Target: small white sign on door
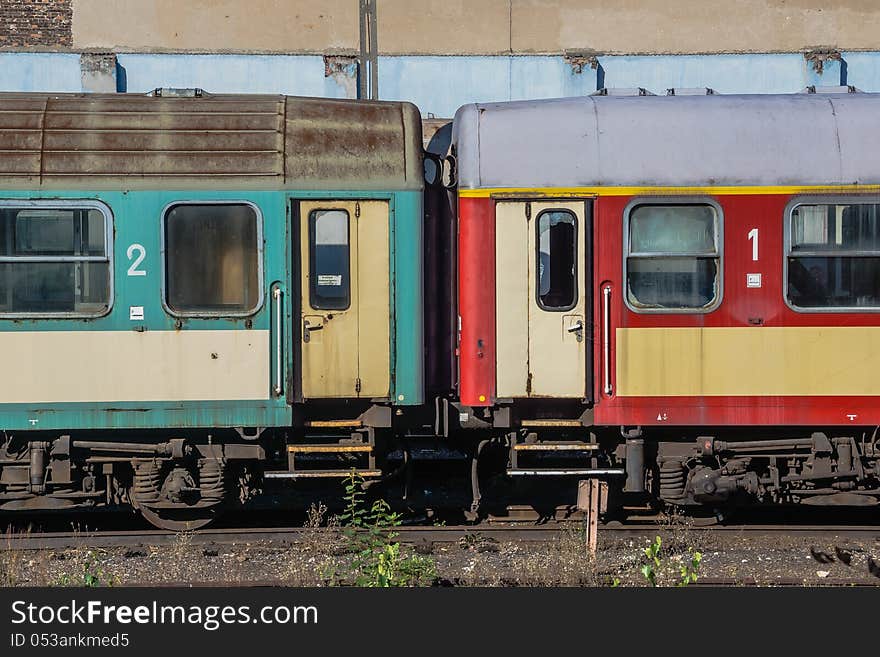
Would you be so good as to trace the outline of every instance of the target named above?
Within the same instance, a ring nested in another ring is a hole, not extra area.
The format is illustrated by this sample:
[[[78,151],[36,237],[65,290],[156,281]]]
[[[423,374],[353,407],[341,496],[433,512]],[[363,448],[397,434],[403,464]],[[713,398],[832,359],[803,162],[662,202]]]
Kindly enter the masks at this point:
[[[747,273],[747,288],[762,288],[762,273]]]
[[[317,278],[319,286],[341,286],[342,282],[342,275],[319,274]]]
[[[144,306],[130,306],[130,314],[129,312],[130,321],[140,321],[144,320]]]

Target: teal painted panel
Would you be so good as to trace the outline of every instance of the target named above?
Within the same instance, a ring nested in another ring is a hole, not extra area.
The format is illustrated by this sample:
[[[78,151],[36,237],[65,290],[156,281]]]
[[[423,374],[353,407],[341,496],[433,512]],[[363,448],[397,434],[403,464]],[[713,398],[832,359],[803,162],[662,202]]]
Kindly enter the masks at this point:
[[[119,402],[107,407],[88,403],[72,403],[54,404],[50,407],[43,405],[11,404],[0,405],[0,429],[8,431],[33,430],[96,430],[115,429],[260,427],[287,426],[292,422],[289,408],[271,401],[261,402],[211,401],[207,402],[167,402],[142,404],[131,402]]]
[[[393,397],[395,405],[416,405],[424,403],[424,358],[423,289],[423,198],[421,193],[402,192],[395,195],[392,212],[392,316],[394,323],[392,352],[393,368]]]
[[[259,191],[185,192],[144,191],[128,192],[21,192],[2,192],[2,198],[55,199],[85,199],[102,201],[112,210],[114,224],[112,250],[114,284],[112,306],[107,316],[88,319],[53,318],[17,319],[0,319],[0,332],[39,331],[128,331],[269,330],[271,316],[268,292],[261,307],[248,318],[177,318],[167,313],[162,302],[164,260],[162,250],[162,213],[172,203],[190,201],[246,201],[257,207],[262,217],[264,290],[269,290],[273,282],[286,281],[287,263],[286,229],[287,219],[284,193]],[[266,381],[266,400],[247,401],[176,401],[140,403],[86,403],[0,404],[0,427],[7,429],[100,429],[123,428],[267,426],[284,426],[291,422],[292,412],[284,397],[270,397],[270,383]],[[137,268],[144,275],[130,275],[129,270],[138,254],[136,249],[128,256],[131,245],[140,245],[146,254]],[[139,374],[120,362],[118,369],[100,376],[135,377]],[[131,321],[129,311],[132,306],[143,307],[143,320]],[[82,372],[84,387],[95,372]],[[283,333],[291,336],[289,321]],[[53,376],[49,371],[38,376]]]
[[[114,297],[111,311],[103,317],[86,319],[0,319],[0,331],[81,331],[274,330],[270,291],[275,284],[285,291],[283,320],[285,384],[290,387],[296,350],[289,341],[293,334],[293,296],[299,286],[291,277],[291,263],[288,209],[291,198],[384,199],[391,200],[392,268],[401,274],[399,284],[391,287],[391,311],[393,324],[391,349],[395,400],[406,405],[423,402],[422,327],[422,202],[420,193],[248,191],[239,191],[33,192],[28,191],[2,192],[0,198],[100,200],[111,209],[114,219],[113,259]],[[163,256],[161,249],[162,212],[168,205],[179,201],[247,201],[258,207],[263,219],[263,271],[265,296],[263,306],[248,318],[175,318],[162,305]],[[0,429],[14,430],[35,429],[52,430],[197,427],[286,426],[293,420],[287,393],[270,399],[267,381],[267,399],[250,402],[233,401],[122,403],[0,404]],[[141,244],[146,254],[138,268],[147,275],[128,276],[132,259],[127,256],[130,245]],[[144,320],[130,321],[130,306],[143,306]],[[121,363],[117,376],[137,376]],[[89,372],[83,372],[83,385],[88,385]],[[402,313],[395,322],[395,309]]]

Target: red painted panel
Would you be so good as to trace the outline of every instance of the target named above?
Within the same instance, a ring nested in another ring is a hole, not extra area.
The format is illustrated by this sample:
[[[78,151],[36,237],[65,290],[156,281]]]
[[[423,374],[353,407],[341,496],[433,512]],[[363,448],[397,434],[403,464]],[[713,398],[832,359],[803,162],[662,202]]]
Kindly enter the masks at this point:
[[[606,399],[596,408],[595,422],[601,425],[686,426],[765,425],[775,426],[822,425],[880,426],[880,401],[877,397],[827,396],[778,396],[774,397],[633,397]]]
[[[611,374],[613,383],[615,357],[614,328],[683,327],[754,327],[757,331],[762,326],[880,326],[880,313],[806,313],[793,311],[785,304],[783,278],[785,209],[792,197],[779,195],[724,195],[712,198],[723,210],[723,300],[718,308],[706,314],[634,313],[624,304],[623,257],[623,212],[633,197],[600,197],[595,204],[594,240],[596,259],[594,280],[598,283],[594,294],[597,323],[595,358],[596,399],[595,420],[600,425],[713,425],[748,424],[757,425],[880,424],[880,397],[712,397],[620,398],[604,395],[602,388],[602,287],[611,284],[613,291],[611,309]],[[758,228],[759,242],[758,260],[754,261],[749,232]],[[749,273],[761,273],[761,288],[747,288],[746,279]]]
[[[495,224],[494,200],[486,198],[459,198],[459,313],[460,317],[459,356],[460,399],[463,404],[471,406],[490,406],[495,396]]]

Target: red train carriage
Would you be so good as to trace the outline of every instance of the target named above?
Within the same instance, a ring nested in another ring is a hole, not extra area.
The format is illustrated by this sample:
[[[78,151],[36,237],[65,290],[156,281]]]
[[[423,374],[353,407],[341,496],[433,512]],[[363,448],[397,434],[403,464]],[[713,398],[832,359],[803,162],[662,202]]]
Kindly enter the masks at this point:
[[[461,403],[510,447],[508,474],[602,477],[615,489],[680,504],[717,503],[742,497],[771,502],[854,505],[877,504],[880,448],[875,428],[880,420],[880,94],[801,94],[766,96],[593,97],[466,106],[456,114],[453,141],[459,197],[459,389]]]

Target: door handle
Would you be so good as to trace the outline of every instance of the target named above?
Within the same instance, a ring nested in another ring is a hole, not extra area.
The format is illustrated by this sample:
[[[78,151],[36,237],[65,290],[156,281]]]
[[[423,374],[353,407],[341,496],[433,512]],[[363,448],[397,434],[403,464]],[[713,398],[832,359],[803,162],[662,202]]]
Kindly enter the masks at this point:
[[[611,346],[610,337],[611,323],[610,312],[611,297],[612,289],[610,285],[603,288],[603,365],[604,393],[610,396],[613,392],[610,373],[611,365]]]
[[[583,332],[584,326],[582,321],[579,320],[565,330],[569,333],[575,333],[578,342],[583,342]]]
[[[303,342],[307,343],[310,342],[310,336],[311,332],[316,331],[323,330],[324,326],[323,324],[317,325],[312,325],[305,319],[303,326]]]
[[[280,287],[276,287],[273,291],[273,296],[275,304],[275,337],[276,341],[275,350],[275,379],[274,392],[279,397],[283,392],[283,341],[282,337],[283,323],[283,292]]]

